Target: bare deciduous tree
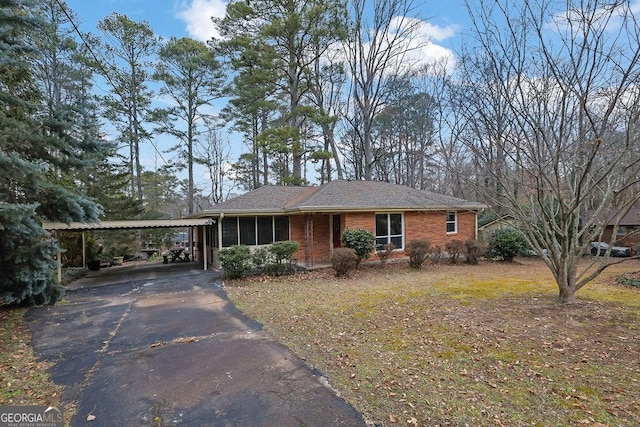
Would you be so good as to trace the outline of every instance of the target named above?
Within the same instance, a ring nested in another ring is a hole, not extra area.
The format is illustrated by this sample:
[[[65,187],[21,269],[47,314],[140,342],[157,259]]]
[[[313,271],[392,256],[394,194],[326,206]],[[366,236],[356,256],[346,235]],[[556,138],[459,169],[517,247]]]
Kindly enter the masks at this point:
[[[234,188],[233,179],[226,180],[230,168],[231,150],[231,146],[230,142],[222,137],[217,129],[213,128],[209,128],[204,142],[197,144],[195,148],[196,162],[206,167],[211,183],[211,190],[210,199],[213,204],[223,202]]]
[[[362,170],[355,170],[355,178],[373,179],[374,162],[373,137],[372,133],[375,119],[382,109],[389,94],[389,82],[406,78],[413,73],[413,65],[409,58],[410,52],[418,50],[426,41],[420,42],[416,39],[421,21],[411,17],[415,5],[412,0],[374,0],[371,5],[369,0],[351,0],[350,33],[345,44],[345,53],[349,67],[351,82],[350,96],[353,109],[348,119],[359,144],[359,150],[363,158],[361,164]]]
[[[620,220],[640,198],[637,188],[640,177],[639,123],[640,115],[640,30],[633,10],[627,1],[587,0],[576,2],[502,0],[498,1],[479,1],[471,12],[475,26],[473,51],[464,58],[459,82],[466,119],[475,131],[467,145],[481,164],[483,176],[476,178],[477,188],[496,209],[517,218],[528,241],[552,271],[559,289],[559,303],[575,302],[575,293],[609,266],[620,261],[598,256],[586,265],[579,262],[589,250],[590,242],[601,240],[608,216],[614,220],[613,240]]]

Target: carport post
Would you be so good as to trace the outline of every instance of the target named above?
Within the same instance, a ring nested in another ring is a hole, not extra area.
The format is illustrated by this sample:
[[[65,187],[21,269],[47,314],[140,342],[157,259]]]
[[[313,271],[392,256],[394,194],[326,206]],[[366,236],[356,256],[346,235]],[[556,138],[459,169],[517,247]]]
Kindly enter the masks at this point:
[[[62,281],[62,268],[61,255],[62,249],[60,245],[59,233],[58,231],[54,231],[53,233],[58,244],[57,245],[56,255],[57,265],[57,278],[59,283],[63,282]]]
[[[208,253],[207,244],[207,225],[204,225],[203,228],[203,234],[202,232],[203,238],[203,246],[202,244],[203,250],[203,264],[204,270],[208,270],[207,261],[207,251]]]
[[[86,248],[85,233],[84,231],[81,233],[82,237],[82,256],[83,268],[86,268]]]

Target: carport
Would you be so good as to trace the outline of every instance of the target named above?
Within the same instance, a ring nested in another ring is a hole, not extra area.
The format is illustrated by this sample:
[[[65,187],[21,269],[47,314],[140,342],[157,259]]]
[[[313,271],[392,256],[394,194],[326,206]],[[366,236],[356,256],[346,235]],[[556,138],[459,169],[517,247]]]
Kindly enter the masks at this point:
[[[129,229],[164,228],[184,228],[189,227],[192,234],[194,226],[199,231],[195,234],[202,239],[202,254],[203,268],[207,270],[211,261],[208,259],[209,249],[209,243],[207,242],[208,228],[215,223],[215,219],[209,218],[193,218],[189,219],[138,220],[103,221],[95,223],[88,223],[74,222],[70,223],[52,222],[43,222],[43,228],[56,234],[56,238],[59,231],[73,231],[82,232],[83,260],[83,265],[86,265],[86,252],[85,231]],[[62,275],[62,266],[61,251],[59,250],[57,255],[58,261],[58,280],[61,281]]]

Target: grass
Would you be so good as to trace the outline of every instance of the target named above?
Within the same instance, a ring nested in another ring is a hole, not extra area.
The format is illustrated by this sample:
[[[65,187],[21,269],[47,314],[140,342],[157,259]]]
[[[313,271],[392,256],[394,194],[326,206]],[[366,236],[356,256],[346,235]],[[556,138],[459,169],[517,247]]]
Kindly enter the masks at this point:
[[[258,278],[227,283],[227,293],[243,311],[262,322],[267,330],[312,365],[324,372],[334,387],[371,422],[381,425],[610,426],[640,426],[640,288],[617,284],[616,278],[639,270],[636,261],[613,267],[578,293],[580,304],[559,307],[554,303],[557,291],[550,273],[539,260],[525,260],[518,264],[485,263],[478,266],[431,265],[418,272],[397,264],[364,268],[346,279],[336,279],[330,270],[277,278]],[[0,405],[60,405],[61,387],[52,384],[46,372],[47,365],[36,361],[30,346],[31,335],[23,320],[26,309],[0,308]],[[67,421],[74,409],[72,404],[64,406]]]
[[[334,387],[372,423],[415,425],[594,426],[640,426],[640,289],[617,285],[615,277],[638,268],[635,261],[612,268],[578,293],[579,304],[559,307],[554,301],[558,291],[549,272],[539,260],[524,260],[519,264],[484,263],[479,266],[434,265],[417,272],[394,264],[365,268],[346,279],[334,278],[331,270],[280,278],[227,282],[227,294],[249,315],[264,323],[265,328],[309,363],[324,372]]]
[[[62,405],[61,397],[64,387],[53,383],[48,375],[46,363],[38,362],[34,355],[31,345],[31,332],[24,322],[24,317],[28,308],[0,307],[0,405],[15,405],[20,406],[41,405],[64,407],[64,416],[67,424],[75,411],[75,404],[71,403]],[[80,268],[63,269],[63,283],[68,283],[86,274],[86,269]],[[64,299],[57,304],[64,304]]]
[[[0,405],[47,405],[58,406],[60,402],[60,395],[63,388],[52,383],[46,371],[47,365],[37,361],[30,346],[31,336],[29,329],[25,326],[23,317],[26,312],[25,308],[0,308],[0,354]]]

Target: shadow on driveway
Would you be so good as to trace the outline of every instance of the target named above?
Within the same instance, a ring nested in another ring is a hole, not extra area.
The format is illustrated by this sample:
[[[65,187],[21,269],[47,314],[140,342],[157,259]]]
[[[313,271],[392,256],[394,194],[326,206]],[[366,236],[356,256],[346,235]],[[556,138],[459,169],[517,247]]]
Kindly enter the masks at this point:
[[[261,329],[261,325],[239,312],[228,299],[218,273],[203,271],[197,263],[169,264],[147,263],[134,266],[113,267],[93,273],[69,286],[65,300],[54,306],[34,308],[28,312],[27,320],[33,333],[34,351],[38,359],[51,362],[50,371],[53,381],[67,387],[63,397],[64,402],[77,402],[77,412],[70,426],[340,426],[361,426],[365,424],[361,416],[332,390],[320,373],[310,368]],[[89,415],[96,417],[93,421],[86,421]]]

